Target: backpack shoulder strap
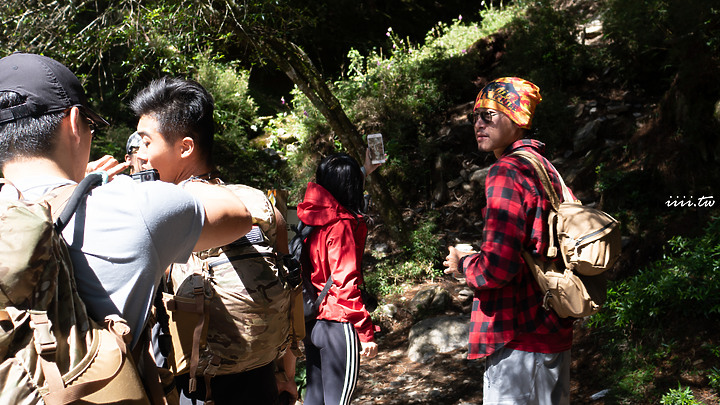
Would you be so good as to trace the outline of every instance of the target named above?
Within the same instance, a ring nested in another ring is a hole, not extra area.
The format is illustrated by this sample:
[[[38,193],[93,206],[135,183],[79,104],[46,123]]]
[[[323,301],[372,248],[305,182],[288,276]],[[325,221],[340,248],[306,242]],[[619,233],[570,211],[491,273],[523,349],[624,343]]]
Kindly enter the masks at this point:
[[[22,194],[19,189],[13,185],[10,181],[4,178],[0,178],[0,190],[2,190],[6,185],[9,186],[15,190],[17,194],[17,198],[18,200],[22,200],[23,198]]]
[[[62,231],[74,214],[83,198],[94,188],[103,183],[103,176],[99,173],[91,173],[84,178],[77,186],[65,186],[58,188],[56,193],[46,200],[51,205],[56,227],[59,233]],[[59,214],[54,213],[59,212]]]
[[[319,308],[324,299],[332,285],[334,280],[333,279],[332,275],[330,275],[330,276],[326,282],[324,287],[323,289],[318,296],[315,302],[315,307]]]
[[[307,225],[301,221],[299,221],[297,228],[303,242],[306,240],[315,228],[314,226],[308,225]]]
[[[300,249],[306,242],[311,233],[315,230],[316,226],[310,226],[305,224],[300,220],[297,227],[298,238],[293,238],[294,245],[290,247],[290,253],[292,254]],[[332,275],[330,275],[325,284],[323,290],[319,294],[316,299],[314,304],[317,309],[323,301],[333,283]]]
[[[511,154],[523,158],[531,163],[535,170],[550,200],[553,210],[549,213],[548,218],[549,230],[550,234],[548,239],[549,241],[547,256],[553,258],[557,256],[558,249],[555,245],[555,240],[557,231],[555,226],[557,223],[557,213],[560,207],[560,200],[551,182],[545,166],[540,161],[537,156],[530,152],[522,150],[518,150]],[[563,191],[563,196],[567,202],[573,200],[560,174],[555,170],[560,180]]]
[[[554,210],[558,211],[561,202],[552,184],[547,171],[545,167],[535,154],[524,150],[519,150],[512,153],[511,155],[519,156],[530,162],[534,168],[545,190],[549,197]],[[569,202],[574,201],[574,199],[570,193],[562,177],[556,169],[555,171],[561,184],[563,195],[563,202]]]
[[[80,203],[88,192],[105,181],[101,172],[89,173],[79,184],[67,184],[55,188],[35,202],[45,202],[51,207],[51,214],[58,232],[62,231],[70,219],[74,214]],[[19,200],[24,199],[21,191],[11,183],[8,179],[0,178],[0,189],[7,185],[15,189]]]

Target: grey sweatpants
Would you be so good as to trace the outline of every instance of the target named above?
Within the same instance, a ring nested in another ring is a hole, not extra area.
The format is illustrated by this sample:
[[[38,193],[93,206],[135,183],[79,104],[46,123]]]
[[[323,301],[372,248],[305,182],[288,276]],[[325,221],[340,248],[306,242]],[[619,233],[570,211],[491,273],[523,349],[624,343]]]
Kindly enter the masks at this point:
[[[358,376],[360,354],[358,333],[350,323],[319,320],[313,323],[306,324],[306,336],[304,340],[307,365],[307,393],[304,401],[304,405],[345,405],[350,403]]]
[[[528,352],[506,348],[502,348],[491,355],[486,359],[486,367],[484,378],[483,405],[569,405],[570,383],[570,350],[558,353],[549,354]]]

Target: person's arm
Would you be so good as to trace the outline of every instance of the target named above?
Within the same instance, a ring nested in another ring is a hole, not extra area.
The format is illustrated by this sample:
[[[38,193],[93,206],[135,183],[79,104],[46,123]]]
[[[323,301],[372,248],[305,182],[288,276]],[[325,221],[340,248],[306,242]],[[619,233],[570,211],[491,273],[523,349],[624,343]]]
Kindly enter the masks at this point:
[[[370,157],[370,152],[369,148],[366,148],[365,160],[362,169],[363,172],[366,177],[368,176],[379,167],[382,163],[373,164]],[[387,158],[387,154],[385,154],[386,160]]]
[[[282,358],[276,360],[276,364],[278,368],[276,375],[276,381],[279,393],[288,392],[292,398],[291,399],[290,403],[293,404],[298,400],[298,394],[297,385],[295,381],[296,358],[292,351],[288,349]]]
[[[184,189],[202,203],[205,211],[206,220],[198,240],[193,251],[200,251],[229,244],[248,233],[251,229],[252,223],[252,217],[243,203],[233,192],[226,188],[202,182],[191,182],[184,184]]]
[[[298,400],[298,395],[297,385],[295,381],[296,361],[296,357],[290,349],[287,349],[283,357],[277,360],[278,371],[275,375],[279,393],[286,391],[292,396],[290,403],[294,403]],[[288,245],[288,239],[287,224],[285,219],[276,206],[275,208],[276,228],[276,236],[274,249],[282,255],[289,254]]]
[[[479,253],[470,255],[460,260],[459,264],[465,268],[459,270],[464,272],[468,285],[475,289],[494,289],[501,288],[515,278],[523,265],[523,260],[521,255],[522,243],[525,232],[526,215],[524,210],[522,198],[521,185],[516,168],[506,164],[498,163],[491,168],[486,183],[487,204],[483,234],[483,241]]]
[[[279,208],[275,207],[276,229],[276,236],[274,249],[281,254],[285,255],[289,254],[288,243],[288,238],[287,223],[285,219],[278,209]]]
[[[361,281],[361,273],[358,267],[360,262],[358,256],[357,247],[350,221],[342,220],[333,225],[328,235],[327,246],[328,265],[331,269],[337,304],[343,307],[344,320],[352,324],[357,331],[361,342],[370,343],[374,341],[374,326],[362,300],[359,286]],[[369,347],[365,352],[372,353]]]

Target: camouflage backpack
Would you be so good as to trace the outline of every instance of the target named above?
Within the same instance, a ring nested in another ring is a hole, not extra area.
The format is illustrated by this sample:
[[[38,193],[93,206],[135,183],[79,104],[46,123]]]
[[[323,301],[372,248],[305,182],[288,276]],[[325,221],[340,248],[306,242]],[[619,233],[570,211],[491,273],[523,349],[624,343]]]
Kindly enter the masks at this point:
[[[122,318],[110,316],[102,327],[89,318],[86,309],[77,292],[71,259],[61,232],[86,194],[103,180],[99,174],[91,174],[77,186],[64,186],[57,188],[38,202],[26,202],[19,193],[17,199],[0,198],[0,323],[0,404],[26,404],[113,403],[150,404],[126,346],[130,336],[129,328]],[[0,180],[6,187],[14,188],[4,180]]]
[[[253,218],[253,229],[245,236],[228,245],[193,255],[187,264],[171,266],[168,282],[170,293],[164,293],[163,300],[170,317],[170,331],[173,347],[169,362],[175,375],[190,373],[190,392],[195,390],[195,378],[203,377],[207,384],[214,375],[235,374],[265,365],[282,355],[290,343],[291,307],[296,288],[287,283],[285,267],[273,248],[276,234],[275,209],[262,191],[242,185],[222,185],[232,189],[245,204]]]

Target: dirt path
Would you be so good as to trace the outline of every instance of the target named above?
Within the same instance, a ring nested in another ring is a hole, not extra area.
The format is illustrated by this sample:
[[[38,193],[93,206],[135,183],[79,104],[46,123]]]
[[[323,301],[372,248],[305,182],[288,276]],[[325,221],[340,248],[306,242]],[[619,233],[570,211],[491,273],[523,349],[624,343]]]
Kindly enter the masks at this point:
[[[398,316],[392,321],[382,322],[383,334],[378,338],[379,352],[378,356],[371,360],[363,360],[357,387],[354,396],[354,403],[361,405],[381,404],[404,405],[434,404],[455,405],[478,404],[482,403],[482,387],[484,364],[481,360],[466,360],[467,352],[465,348],[437,355],[425,364],[412,362],[407,356],[408,342],[407,338],[413,321],[409,313],[401,309]],[[603,404],[603,400],[593,401],[589,397],[603,388],[579,384],[578,380],[593,380],[591,367],[587,367],[591,362],[594,351],[587,348],[586,335],[579,324],[576,327],[575,346],[573,350],[573,368],[571,376],[571,397],[574,403],[584,403]],[[427,283],[413,287],[392,302],[399,306],[409,301],[419,289],[432,285],[439,284],[450,291],[453,296],[457,296],[457,292],[464,287],[463,283],[448,279],[437,283]],[[462,307],[455,302],[443,315],[452,316],[463,312]]]

